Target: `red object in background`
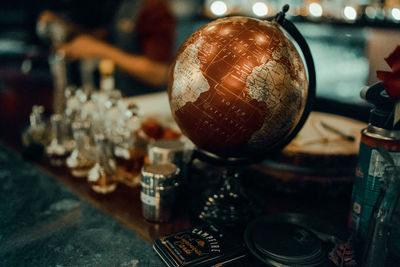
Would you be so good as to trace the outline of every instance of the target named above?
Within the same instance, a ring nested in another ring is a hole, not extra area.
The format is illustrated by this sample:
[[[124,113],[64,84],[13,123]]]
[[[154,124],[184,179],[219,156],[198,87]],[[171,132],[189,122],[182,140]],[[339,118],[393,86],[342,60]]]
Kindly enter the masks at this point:
[[[385,59],[385,60],[392,69],[392,71],[400,70],[400,45],[398,45],[394,51],[386,58]]]
[[[177,132],[174,130],[170,128],[164,128],[161,124],[156,121],[152,119],[149,119],[143,123],[141,127],[142,129],[146,134],[148,136],[157,140],[161,139],[176,140],[180,138],[181,137],[181,133]]]
[[[51,75],[45,77],[42,75],[30,74],[32,73],[24,74],[18,69],[12,68],[14,69],[0,70],[0,124],[2,129],[0,135],[3,136],[11,136],[20,134],[20,131],[25,124],[29,121],[29,115],[31,112],[33,105],[42,105],[49,109],[51,108],[52,98],[52,84]]]
[[[391,68],[392,72],[386,71],[377,71],[377,75],[378,79],[382,81],[385,87],[387,93],[390,97],[395,98],[400,98],[400,46],[399,44],[396,48],[385,60]]]
[[[178,140],[181,136],[181,134],[170,128],[165,128],[163,132],[163,135],[161,139],[174,140]]]
[[[148,120],[142,124],[142,130],[150,137],[155,139],[159,139],[162,137],[163,133],[163,127],[157,122],[154,120],[150,119]]]

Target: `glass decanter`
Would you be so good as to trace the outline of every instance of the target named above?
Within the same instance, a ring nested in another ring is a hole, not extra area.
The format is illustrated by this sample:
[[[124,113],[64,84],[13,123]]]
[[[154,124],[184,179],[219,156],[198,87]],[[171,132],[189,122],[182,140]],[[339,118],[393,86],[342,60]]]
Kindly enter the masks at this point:
[[[30,124],[28,128],[23,132],[22,137],[22,142],[25,147],[27,147],[33,144],[39,144],[45,146],[49,144],[51,138],[51,134],[47,123],[44,118],[44,107],[39,105],[35,105],[32,107],[32,111],[29,118]]]
[[[147,142],[145,142],[138,136],[141,124],[141,120],[137,113],[137,105],[128,105],[124,110],[120,121],[117,122],[118,128],[117,126],[118,132],[114,132],[114,136],[113,140],[114,144],[114,150],[113,150],[117,165],[117,174],[119,181],[131,187],[137,186],[140,184],[141,174],[141,169],[143,166],[145,157],[147,153]]]
[[[46,147],[45,151],[50,163],[55,166],[62,166],[67,158],[71,151],[66,145],[66,140],[65,127],[64,123],[63,116],[59,114],[53,114],[50,118],[51,123],[52,137],[50,144]]]
[[[116,165],[114,160],[112,156],[112,145],[104,135],[100,134],[95,136],[97,160],[94,166],[89,171],[87,180],[91,187],[93,191],[102,194],[107,194],[115,191],[117,185],[116,172]]]
[[[124,123],[125,119],[123,110],[119,104],[120,101],[122,101],[122,97],[120,91],[114,90],[109,93],[108,98],[105,102],[102,108],[104,115],[102,116],[103,120],[104,131],[107,137],[111,142],[117,136],[121,135],[125,127]]]
[[[74,138],[76,145],[70,156],[67,158],[66,162],[67,166],[70,170],[72,175],[76,177],[81,178],[87,177],[89,170],[94,166],[95,162],[95,157],[90,143],[89,128],[90,123],[82,121],[77,121],[72,124],[72,129]]]
[[[145,147],[138,146],[135,142],[134,132],[129,138],[125,138],[122,142],[114,146],[114,156],[116,160],[117,166],[117,174],[119,181],[127,185],[127,186],[134,187],[139,185],[141,177],[140,173],[142,168],[144,164],[145,157],[147,153]]]

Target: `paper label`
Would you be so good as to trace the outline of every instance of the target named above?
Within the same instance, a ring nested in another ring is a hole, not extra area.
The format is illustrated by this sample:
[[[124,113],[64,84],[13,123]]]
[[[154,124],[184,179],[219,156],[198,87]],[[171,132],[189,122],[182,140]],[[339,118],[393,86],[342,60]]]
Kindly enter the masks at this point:
[[[370,176],[377,177],[383,177],[385,169],[388,165],[389,164],[380,154],[377,149],[373,149],[371,153],[371,157],[369,167],[368,173]],[[395,151],[397,152],[389,152],[394,161],[396,166],[400,166],[400,152]]]
[[[142,203],[152,206],[155,206],[156,204],[156,198],[148,195],[142,192],[141,193],[141,199]]]

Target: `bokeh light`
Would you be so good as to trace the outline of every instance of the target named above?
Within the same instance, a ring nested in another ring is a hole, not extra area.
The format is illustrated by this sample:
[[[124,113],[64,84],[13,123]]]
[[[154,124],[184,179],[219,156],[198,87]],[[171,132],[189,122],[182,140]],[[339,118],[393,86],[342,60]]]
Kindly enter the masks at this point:
[[[377,11],[375,7],[371,6],[367,6],[369,7],[366,7],[365,12],[366,16],[370,19],[375,19],[377,15]]]
[[[227,4],[223,1],[213,1],[210,6],[210,10],[213,14],[217,16],[221,16],[225,14],[227,11]]]
[[[355,20],[357,17],[357,12],[355,8],[351,6],[346,6],[343,11],[343,12],[345,19],[350,20]]]
[[[266,16],[268,13],[268,7],[265,3],[261,2],[257,2],[253,4],[252,9],[253,12],[256,16],[261,17]]]
[[[400,21],[400,8],[393,8],[391,12],[391,14],[394,20],[399,21]]]
[[[318,3],[314,2],[310,4],[308,9],[310,14],[314,17],[321,17],[323,13],[323,11],[322,6]]]

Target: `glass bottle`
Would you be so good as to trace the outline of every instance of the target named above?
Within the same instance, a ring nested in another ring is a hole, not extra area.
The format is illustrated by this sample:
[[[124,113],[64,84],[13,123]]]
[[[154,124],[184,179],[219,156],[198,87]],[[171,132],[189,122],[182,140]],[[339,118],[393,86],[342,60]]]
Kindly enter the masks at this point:
[[[22,137],[22,142],[25,147],[27,147],[33,144],[39,144],[44,147],[50,143],[51,135],[48,125],[44,119],[44,107],[39,105],[35,105],[32,107],[32,111],[29,118],[30,124],[28,128],[23,132]]]
[[[137,186],[140,184],[141,174],[141,168],[143,167],[145,158],[147,154],[147,142],[146,142],[140,138],[139,133],[141,121],[137,113],[137,106],[131,105],[126,107],[125,111],[123,113],[123,119],[117,123],[121,132],[118,136],[119,138],[114,138],[114,155],[117,165],[117,174],[119,181],[131,187]]]
[[[70,150],[65,145],[65,126],[63,122],[63,116],[59,114],[54,114],[50,117],[52,134],[52,139],[49,145],[47,146],[45,151],[50,163],[55,166],[62,166],[70,152]]]
[[[65,54],[60,52],[56,52],[50,57],[49,61],[51,73],[52,73],[54,90],[53,95],[53,102],[52,106],[53,110],[53,113],[58,114],[63,114],[66,107],[65,89],[66,89],[68,83],[67,78],[67,64]]]
[[[114,73],[114,63],[112,60],[108,59],[102,59],[100,62],[99,66],[100,78],[100,90],[107,93],[113,90],[114,90],[115,86]]]
[[[100,90],[96,91],[97,92],[92,92],[91,98],[93,102],[97,109],[99,115],[102,117],[105,115],[105,110],[106,102],[109,100],[111,92],[113,92],[115,88],[114,75],[114,65],[113,61],[106,59],[102,59],[99,64],[100,80],[99,85],[100,83]]]
[[[98,61],[97,59],[81,59],[80,62],[80,73],[82,85],[81,85],[83,90],[86,94],[90,95],[93,90],[94,90],[95,86],[94,76],[94,72],[97,67]]]
[[[66,104],[66,108],[64,112],[63,122],[64,128],[64,145],[70,153],[72,151],[75,146],[75,142],[73,138],[72,127],[72,123],[78,119],[78,117],[80,110],[81,105],[80,104],[78,99],[76,95],[79,90],[74,86],[68,86],[65,91]]]
[[[67,158],[66,162],[67,166],[70,170],[72,175],[76,177],[81,178],[87,177],[88,172],[92,168],[95,163],[94,153],[92,147],[90,146],[89,127],[89,122],[77,121],[72,124],[72,129],[74,138],[76,145],[70,156]]]
[[[91,169],[88,174],[88,181],[93,191],[102,194],[107,194],[115,191],[117,185],[116,172],[116,167],[115,162],[112,156],[111,144],[105,136],[101,134],[95,135],[96,146],[97,160],[95,164]]]
[[[124,121],[123,111],[118,104],[122,98],[121,94],[118,90],[114,90],[110,92],[108,100],[104,104],[103,111],[104,109],[104,115],[102,116],[103,120],[104,131],[108,139],[113,142],[116,136],[120,136],[124,128],[125,128]]]
[[[119,181],[131,187],[139,186],[141,177],[140,171],[144,164],[145,157],[147,153],[145,148],[136,145],[134,140],[130,141],[126,140],[119,144],[114,146],[114,153],[117,165],[117,173]]]

